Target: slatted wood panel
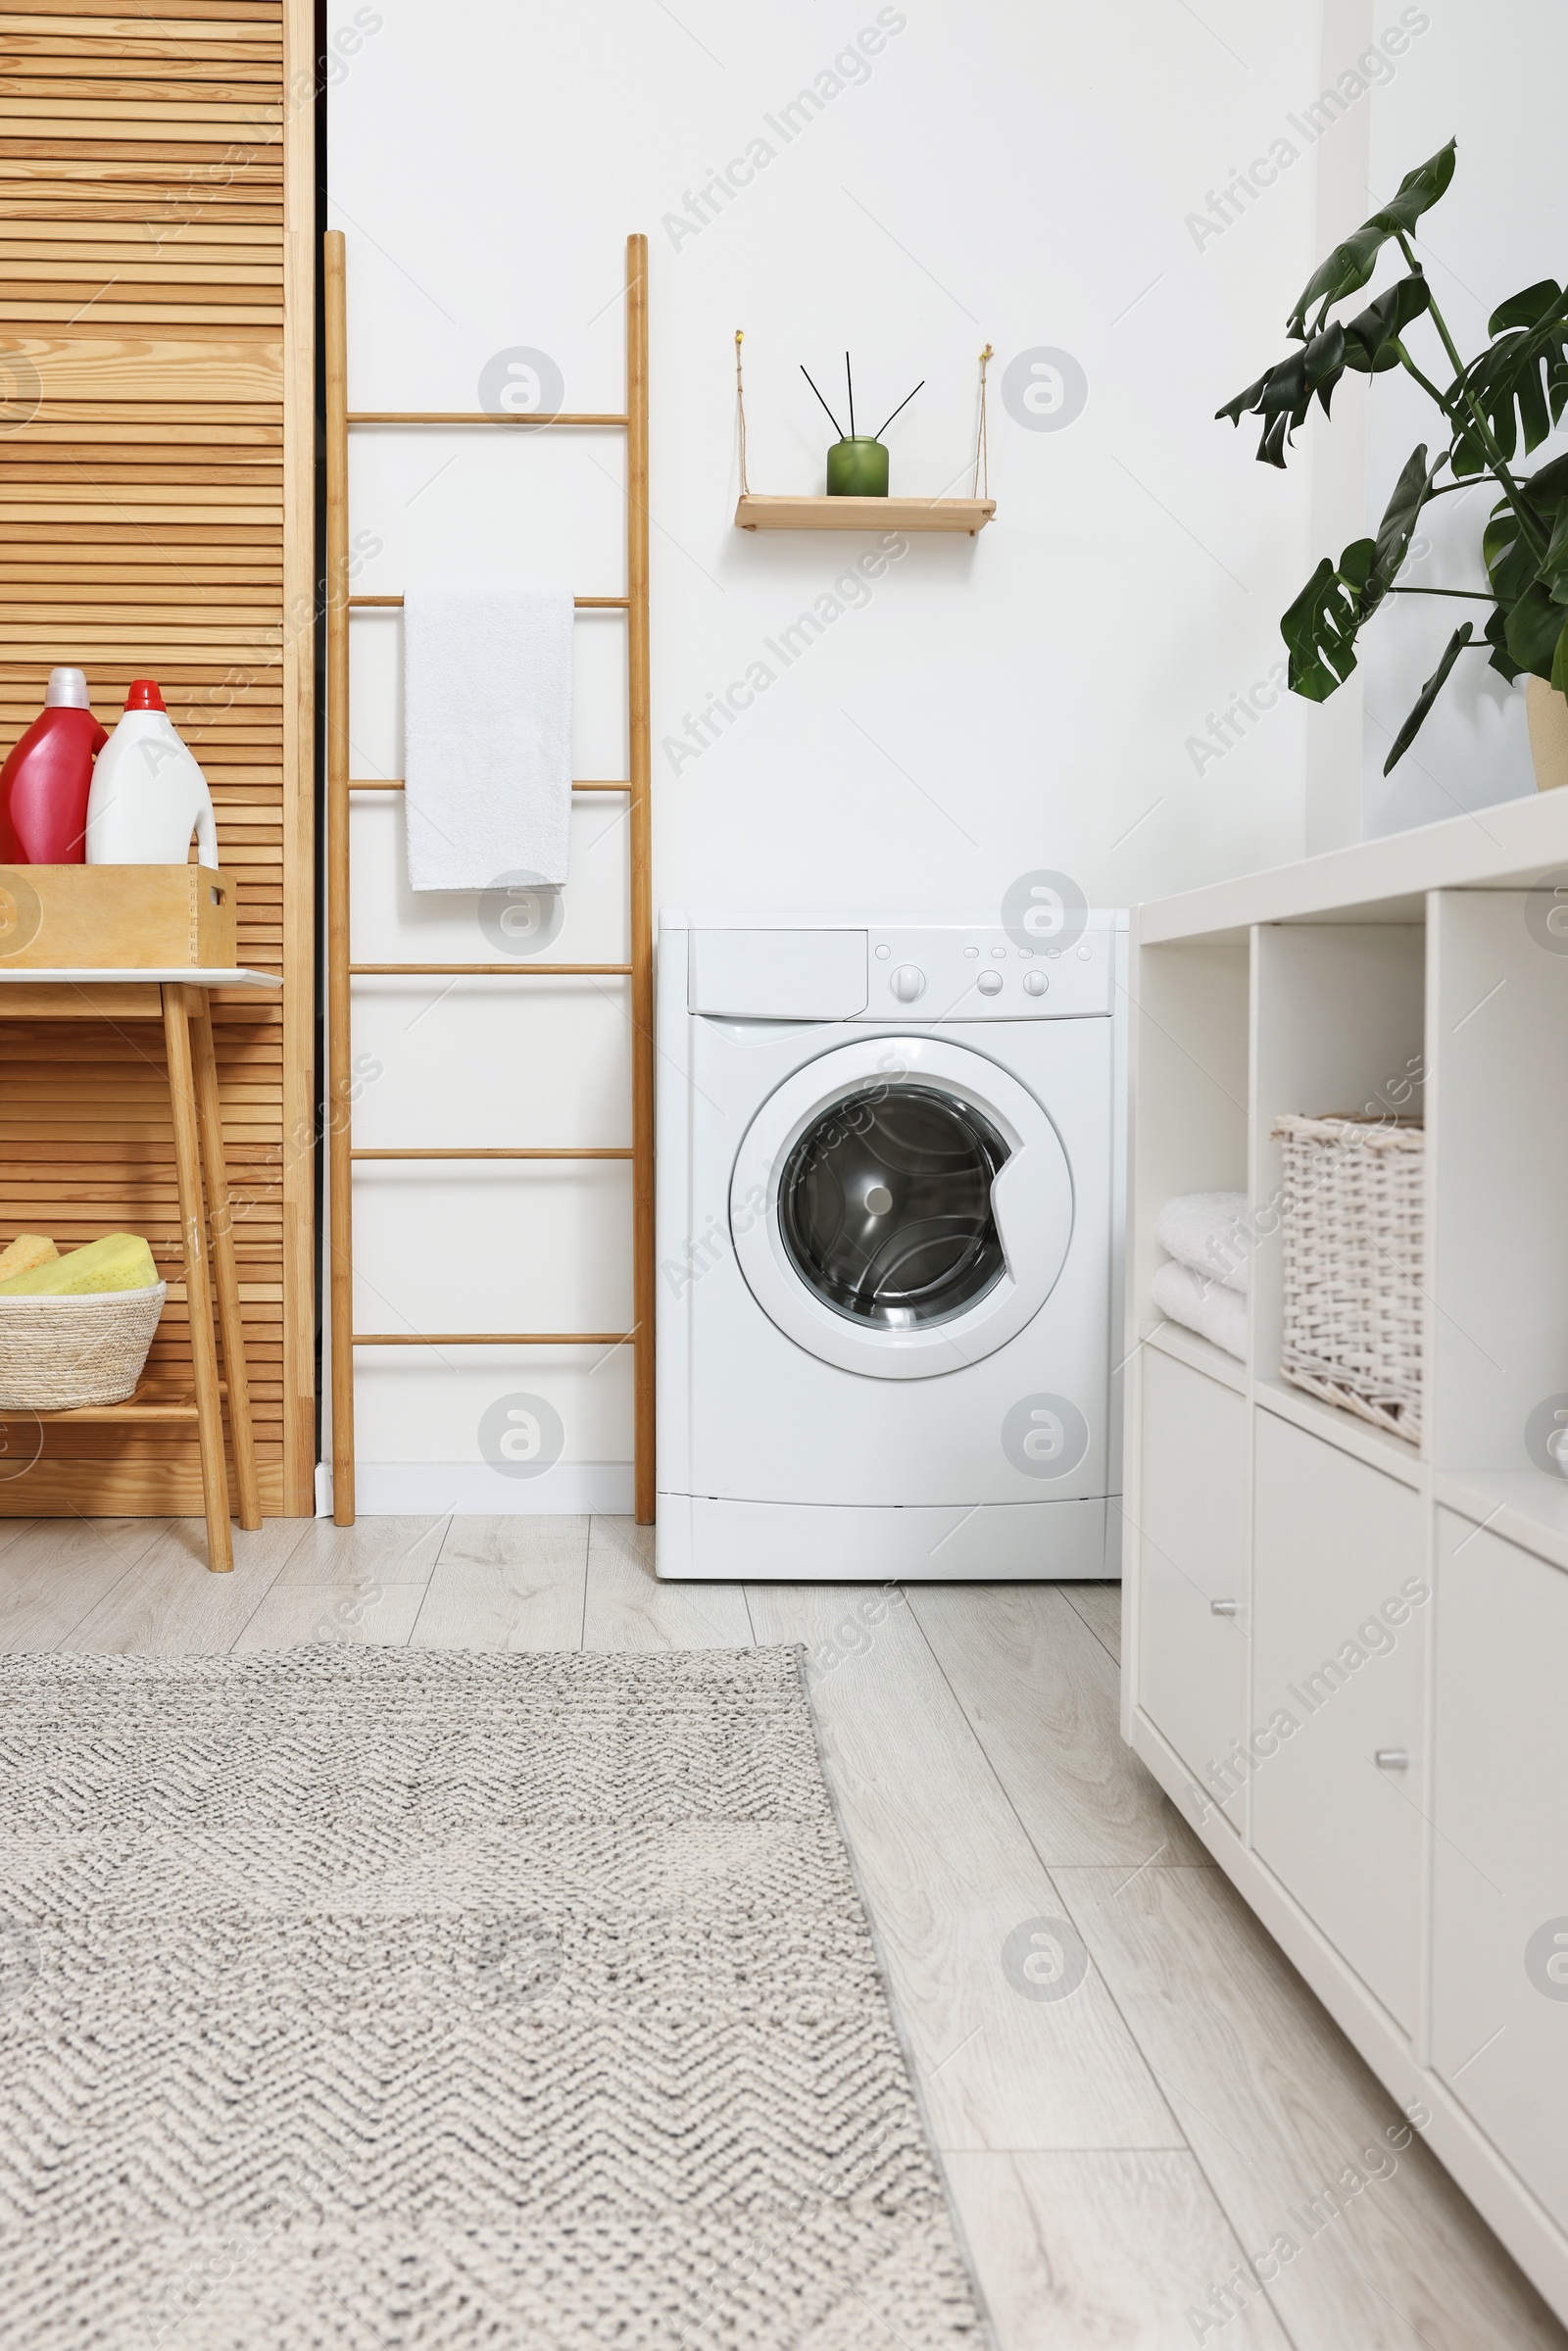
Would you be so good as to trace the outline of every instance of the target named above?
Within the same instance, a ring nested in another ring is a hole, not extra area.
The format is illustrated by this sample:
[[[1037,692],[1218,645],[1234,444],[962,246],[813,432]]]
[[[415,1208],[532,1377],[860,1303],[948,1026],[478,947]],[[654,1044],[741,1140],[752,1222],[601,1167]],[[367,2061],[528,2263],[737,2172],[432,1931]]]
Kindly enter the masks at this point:
[[[48,667],[65,661],[87,670],[95,713],[112,727],[132,675],[152,674],[212,785],[222,863],[237,878],[240,960],[285,976],[282,1004],[220,995],[213,1005],[265,1509],[313,1509],[312,1074],[314,922],[311,735],[314,224],[311,12],[304,0],[155,0],[148,14],[125,14],[107,0],[74,0],[69,12],[24,6],[0,12],[0,745],[8,747],[40,707]],[[161,1030],[156,1021],[0,1021],[0,1239],[29,1228],[72,1244],[117,1228],[145,1232],[166,1276],[179,1267],[178,1222]],[[42,1456],[24,1478],[0,1477],[0,1514],[199,1512],[200,1465],[188,1431],[95,1426],[47,1430]],[[147,1374],[155,1394],[188,1393],[190,1352],[183,1286],[174,1283]]]

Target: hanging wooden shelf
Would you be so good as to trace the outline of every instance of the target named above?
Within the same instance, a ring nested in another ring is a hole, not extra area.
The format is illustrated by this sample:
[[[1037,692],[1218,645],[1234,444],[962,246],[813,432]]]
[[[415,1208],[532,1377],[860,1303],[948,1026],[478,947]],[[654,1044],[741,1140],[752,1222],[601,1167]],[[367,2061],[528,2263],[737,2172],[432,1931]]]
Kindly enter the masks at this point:
[[[745,530],[779,529],[833,531],[899,530],[908,532],[965,532],[973,537],[995,516],[996,502],[989,499],[936,499],[882,497],[769,495],[750,494],[740,496],[735,514],[735,525]]]

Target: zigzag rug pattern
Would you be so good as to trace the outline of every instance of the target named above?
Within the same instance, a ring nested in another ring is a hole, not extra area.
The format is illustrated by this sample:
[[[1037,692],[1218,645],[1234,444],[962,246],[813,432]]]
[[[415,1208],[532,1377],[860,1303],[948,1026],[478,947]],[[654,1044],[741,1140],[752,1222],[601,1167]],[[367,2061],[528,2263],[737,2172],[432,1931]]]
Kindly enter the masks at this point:
[[[37,2351],[977,2351],[984,2331],[926,2140],[820,1767],[796,1653],[783,1649],[662,1655],[489,1655],[326,1646],[238,1658],[20,1656],[0,1660],[0,2340]]]

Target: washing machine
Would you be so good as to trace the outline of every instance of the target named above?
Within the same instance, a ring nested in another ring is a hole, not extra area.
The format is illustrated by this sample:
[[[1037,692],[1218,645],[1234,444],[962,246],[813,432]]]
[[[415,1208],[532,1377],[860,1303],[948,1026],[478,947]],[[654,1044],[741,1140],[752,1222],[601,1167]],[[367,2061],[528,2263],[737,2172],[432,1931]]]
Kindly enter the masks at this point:
[[[660,917],[658,979],[658,1572],[662,1578],[854,1582],[1092,1579],[1119,1574],[1119,1392],[1111,1336],[1120,1326],[1126,917],[1090,911],[1058,946],[1026,945],[1013,925],[669,911]]]

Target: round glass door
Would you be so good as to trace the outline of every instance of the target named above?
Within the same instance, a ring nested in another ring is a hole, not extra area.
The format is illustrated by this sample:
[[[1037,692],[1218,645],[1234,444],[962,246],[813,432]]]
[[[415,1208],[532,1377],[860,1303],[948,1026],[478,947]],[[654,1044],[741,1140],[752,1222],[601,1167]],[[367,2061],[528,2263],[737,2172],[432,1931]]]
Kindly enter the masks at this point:
[[[791,1261],[811,1292],[834,1311],[865,1327],[899,1332],[941,1322],[967,1310],[999,1282],[1006,1263],[992,1205],[992,1184],[1010,1152],[995,1126],[968,1102],[935,1086],[883,1083],[846,1095],[812,1120],[797,1141],[782,1172],[778,1195],[779,1230]]]

